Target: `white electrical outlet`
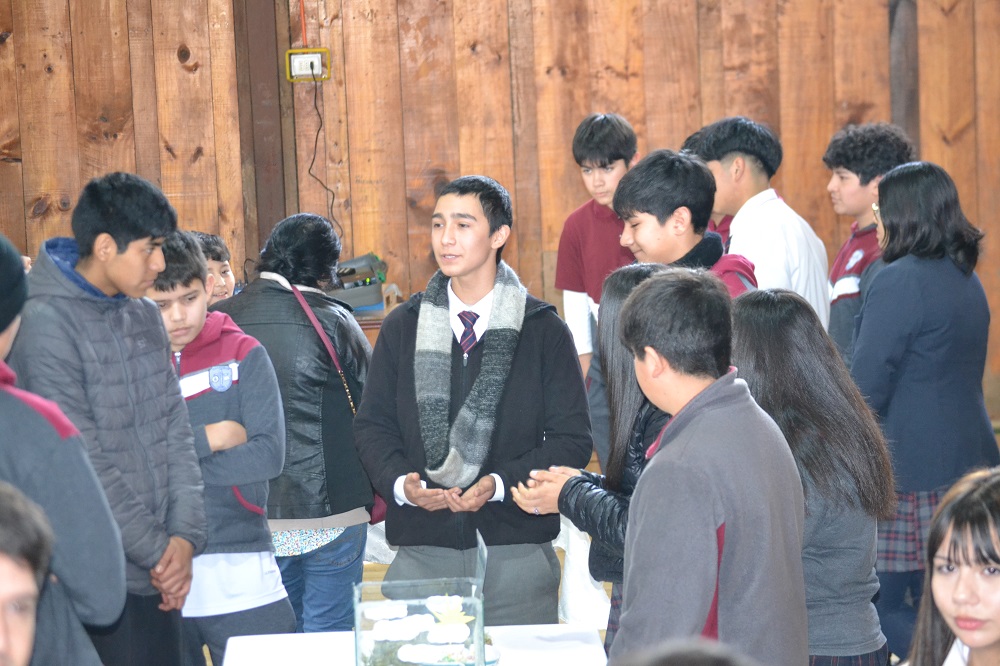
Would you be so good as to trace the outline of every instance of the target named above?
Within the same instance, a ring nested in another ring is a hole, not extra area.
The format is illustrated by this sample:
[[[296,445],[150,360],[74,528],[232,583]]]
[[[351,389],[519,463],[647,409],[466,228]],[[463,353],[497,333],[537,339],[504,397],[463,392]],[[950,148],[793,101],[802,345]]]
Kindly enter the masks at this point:
[[[323,79],[322,53],[294,53],[290,55],[290,73],[293,78],[310,78]]]

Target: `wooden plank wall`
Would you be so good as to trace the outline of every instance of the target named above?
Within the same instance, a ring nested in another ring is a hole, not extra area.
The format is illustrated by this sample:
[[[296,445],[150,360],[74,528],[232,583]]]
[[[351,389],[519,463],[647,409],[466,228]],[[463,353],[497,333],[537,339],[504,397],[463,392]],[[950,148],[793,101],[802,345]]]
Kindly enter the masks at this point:
[[[25,252],[35,256],[44,239],[70,233],[70,213],[82,185],[95,176],[118,170],[137,172],[161,187],[177,209],[182,227],[222,234],[232,251],[234,267],[242,265],[245,253],[245,217],[232,0],[10,0],[0,0],[0,77],[9,84],[0,102],[0,231],[12,238]]]
[[[903,117],[913,124],[925,158],[941,162],[956,178],[969,216],[988,232],[981,274],[994,308],[1000,308],[1000,120],[1000,88],[990,47],[1000,38],[1000,5],[994,0],[693,0],[82,0],[0,0],[0,76],[12,85],[0,101],[0,230],[33,255],[44,238],[69,232],[69,214],[81,185],[93,175],[115,169],[135,170],[163,187],[181,214],[183,226],[220,232],[231,246],[237,268],[256,253],[269,228],[282,216],[300,210],[334,215],[343,229],[345,257],[373,250],[390,263],[389,278],[407,293],[421,289],[434,268],[426,228],[438,187],[462,173],[488,173],[509,187],[516,210],[514,235],[506,254],[532,292],[559,303],[561,296],[552,286],[559,234],[566,215],[587,198],[569,149],[576,124],[590,111],[626,114],[638,131],[640,151],[678,146],[692,130],[726,115],[747,114],[771,124],[784,140],[785,160],[774,182],[784,197],[814,224],[832,256],[848,233],[850,221],[833,215],[825,190],[828,174],[820,159],[830,135],[844,123]],[[331,49],[331,78],[317,85],[284,82],[283,51],[303,44]],[[907,62],[920,94],[903,98],[889,55],[917,54]],[[1000,415],[1000,353],[992,353],[987,383],[995,413]],[[890,41],[890,9],[916,14],[913,29]],[[994,347],[1000,352],[1000,328],[994,328]]]

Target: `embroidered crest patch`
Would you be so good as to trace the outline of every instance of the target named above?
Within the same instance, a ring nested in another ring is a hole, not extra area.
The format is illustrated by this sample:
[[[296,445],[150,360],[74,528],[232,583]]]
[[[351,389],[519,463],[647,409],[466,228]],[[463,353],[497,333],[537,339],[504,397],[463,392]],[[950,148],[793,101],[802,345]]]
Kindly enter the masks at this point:
[[[845,271],[849,270],[855,266],[864,256],[864,251],[861,249],[857,249],[851,256],[844,269]]]
[[[225,392],[232,386],[233,380],[233,375],[231,367],[227,365],[212,366],[209,372],[209,382],[212,389],[218,392]]]

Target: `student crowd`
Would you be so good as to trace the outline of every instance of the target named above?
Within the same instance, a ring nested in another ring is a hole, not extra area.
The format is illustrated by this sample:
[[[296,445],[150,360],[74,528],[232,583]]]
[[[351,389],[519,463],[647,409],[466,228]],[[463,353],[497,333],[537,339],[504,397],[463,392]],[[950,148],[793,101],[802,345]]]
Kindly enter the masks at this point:
[[[205,664],[204,649],[218,666],[232,635],[350,630],[370,521],[384,504],[386,538],[396,551],[384,578],[393,581],[475,575],[478,533],[489,547],[483,594],[486,625],[558,622],[559,563],[552,548],[562,515],[591,536],[590,574],[613,585],[606,648],[614,664],[745,663],[880,666],[908,656],[915,666],[1000,664],[1000,471],[970,471],[1000,463],[982,392],[990,309],[975,270],[983,234],[964,217],[952,179],[937,165],[918,161],[903,131],[886,123],[847,126],[833,136],[823,158],[833,210],[856,220],[829,272],[823,242],[769,184],[783,160],[781,143],[769,128],[743,116],[723,119],[691,134],[680,152],[657,150],[640,157],[632,126],[615,114],[593,114],[577,127],[572,151],[591,199],[566,218],[555,273],[566,316],[529,294],[501,254],[514,226],[510,195],[489,176],[461,176],[439,191],[429,236],[438,269],[425,289],[387,314],[373,351],[347,307],[330,296],[342,245],[331,221],[312,214],[295,214],[276,225],[256,263],[256,279],[237,294],[225,242],[215,235],[179,231],[176,213],[159,189],[133,174],[113,173],[87,183],[72,213],[73,238],[50,238],[30,265],[0,236],[0,469],[0,655],[11,664]],[[678,650],[668,641],[698,637],[719,646]],[[604,475],[583,471],[595,449]]]

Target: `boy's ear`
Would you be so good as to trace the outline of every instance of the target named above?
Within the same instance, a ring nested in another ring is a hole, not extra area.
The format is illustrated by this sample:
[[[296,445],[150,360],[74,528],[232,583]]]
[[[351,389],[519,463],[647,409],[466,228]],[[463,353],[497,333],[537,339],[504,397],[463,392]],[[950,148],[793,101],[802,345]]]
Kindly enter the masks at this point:
[[[682,206],[675,209],[668,220],[668,224],[670,229],[675,235],[680,236],[685,234],[692,228],[691,223],[691,211],[687,206]]]
[[[747,174],[747,167],[745,158],[741,155],[737,154],[734,157],[728,171],[731,178],[734,182],[738,182]]]
[[[204,282],[205,289],[210,297],[214,289],[215,283],[215,277],[213,273],[208,273],[206,278]]]
[[[100,261],[104,262],[108,261],[118,254],[118,247],[113,237],[107,232],[99,233],[94,241],[92,255]]]
[[[878,187],[882,179],[882,174],[877,176],[873,177],[865,187],[868,188],[868,192],[877,203],[878,197]]]
[[[651,346],[644,347],[644,358],[640,361],[645,364],[649,375],[655,378],[660,377],[669,366],[666,360]]]
[[[627,169],[631,169],[633,167],[639,162],[641,158],[641,154],[637,151],[635,155],[632,158],[627,164]]]
[[[498,249],[506,243],[511,233],[511,227],[508,225],[504,225],[491,235],[491,247],[494,249]]]

